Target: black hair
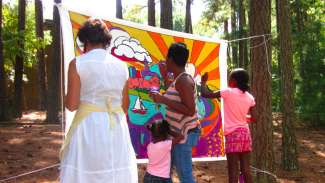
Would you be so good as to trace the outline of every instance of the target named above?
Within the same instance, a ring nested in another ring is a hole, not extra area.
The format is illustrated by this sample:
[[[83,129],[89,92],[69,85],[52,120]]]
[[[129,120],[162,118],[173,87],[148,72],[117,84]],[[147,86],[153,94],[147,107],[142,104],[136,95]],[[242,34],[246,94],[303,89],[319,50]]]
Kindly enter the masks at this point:
[[[147,126],[148,130],[150,131],[153,138],[157,140],[159,139],[163,139],[164,140],[168,138],[169,125],[167,121],[165,120],[159,120],[152,124]]]
[[[169,47],[167,57],[168,58],[172,59],[174,63],[178,66],[183,67],[185,67],[186,64],[189,56],[189,51],[184,43],[178,42],[176,43],[174,43]]]
[[[248,85],[249,80],[249,76],[246,70],[245,70],[241,68],[237,68],[233,70],[232,70],[230,74],[230,80],[232,80],[236,81],[236,84],[239,89],[243,92],[245,92],[249,90],[249,83]]]
[[[77,36],[81,43],[82,42],[84,44],[88,43],[95,44],[102,44],[105,48],[109,46],[110,42],[112,37],[104,22],[99,19],[88,19],[79,30]]]

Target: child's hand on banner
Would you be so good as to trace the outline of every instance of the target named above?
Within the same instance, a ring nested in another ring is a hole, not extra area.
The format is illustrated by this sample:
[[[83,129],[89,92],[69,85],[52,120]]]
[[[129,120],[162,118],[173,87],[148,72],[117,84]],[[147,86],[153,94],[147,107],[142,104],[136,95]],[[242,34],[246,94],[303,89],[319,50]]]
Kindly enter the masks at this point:
[[[204,85],[205,85],[208,79],[208,73],[204,73],[204,74],[201,78],[201,84]]]

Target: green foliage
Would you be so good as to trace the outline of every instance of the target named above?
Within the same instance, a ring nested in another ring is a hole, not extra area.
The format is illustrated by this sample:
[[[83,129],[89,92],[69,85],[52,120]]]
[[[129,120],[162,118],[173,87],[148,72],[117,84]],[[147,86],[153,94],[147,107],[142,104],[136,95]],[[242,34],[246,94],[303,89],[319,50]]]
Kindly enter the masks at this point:
[[[184,32],[185,26],[185,1],[183,2],[179,0],[173,0],[173,30],[181,32]]]
[[[208,36],[212,36],[213,35],[217,32],[220,34],[222,34],[224,30],[224,21],[226,21],[230,19],[231,15],[231,9],[229,1],[213,0],[203,0],[203,3],[204,1],[206,7],[207,7],[203,12],[201,20],[198,24],[193,27],[195,33],[202,35]],[[223,35],[224,38],[228,35]]]
[[[216,35],[218,25],[217,22],[213,21],[211,21],[208,19],[204,17],[202,17],[200,21],[196,24],[193,27],[193,33],[196,34],[203,36],[207,36],[212,37],[215,33]]]
[[[28,4],[26,11],[26,30],[22,32],[18,32],[18,6],[17,1],[9,3],[3,5],[3,32],[4,52],[5,68],[7,73],[9,74],[9,78],[12,78],[14,67],[15,59],[18,54],[24,58],[24,67],[32,67],[32,65],[36,63],[36,53],[38,49],[43,48],[47,45],[49,45],[51,41],[51,37],[49,32],[45,32],[45,37],[43,40],[36,37],[35,30],[35,15],[34,4]],[[24,40],[24,49],[22,49],[17,45]]]
[[[294,17],[292,17],[294,42],[294,58],[298,75],[296,78],[297,87],[296,89],[297,103],[299,116],[301,119],[309,124],[316,126],[325,126],[325,98],[324,94],[325,88],[325,80],[324,76],[325,72],[325,28],[324,24],[325,16],[324,11],[325,1],[319,0],[314,1],[310,0],[300,0],[299,11],[301,10],[303,27],[300,33],[298,30],[297,11],[293,10]],[[292,8],[297,6],[297,0],[291,4]]]
[[[147,6],[135,5],[131,6],[125,6],[127,7],[123,9],[123,15],[125,20],[127,20],[138,23],[143,23],[143,24],[147,23],[147,19],[148,19],[147,15],[148,10]]]

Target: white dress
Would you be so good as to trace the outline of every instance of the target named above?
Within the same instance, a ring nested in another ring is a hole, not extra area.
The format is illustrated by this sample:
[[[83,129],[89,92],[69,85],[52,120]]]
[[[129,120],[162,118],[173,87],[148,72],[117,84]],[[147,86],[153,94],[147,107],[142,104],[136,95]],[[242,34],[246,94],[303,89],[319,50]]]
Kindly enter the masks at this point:
[[[70,141],[64,154],[61,162],[60,181],[63,183],[137,183],[138,181],[136,158],[131,142],[126,116],[122,113],[112,115],[116,122],[112,129],[108,112],[93,112],[84,119],[78,126],[73,133]],[[81,80],[81,86],[80,101],[82,102],[94,104],[101,107],[105,107],[107,99],[110,98],[112,106],[121,106],[122,100],[122,91],[125,83],[128,78],[128,69],[126,64],[112,56],[102,49],[95,49],[77,58],[76,63],[77,71]]]

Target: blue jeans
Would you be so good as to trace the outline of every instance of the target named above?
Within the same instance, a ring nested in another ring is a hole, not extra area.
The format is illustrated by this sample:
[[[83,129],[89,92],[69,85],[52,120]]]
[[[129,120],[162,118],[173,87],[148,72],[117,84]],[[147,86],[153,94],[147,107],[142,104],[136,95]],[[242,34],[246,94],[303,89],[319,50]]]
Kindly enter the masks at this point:
[[[152,175],[147,172],[145,173],[147,174],[145,174],[143,183],[169,183],[171,182],[171,178],[165,178],[159,177]]]
[[[176,171],[180,180],[181,183],[195,183],[195,181],[192,174],[192,147],[197,145],[198,140],[200,135],[200,130],[198,129],[188,134],[187,139],[187,141],[183,144],[178,144],[173,147],[172,152],[172,166],[176,166]]]

